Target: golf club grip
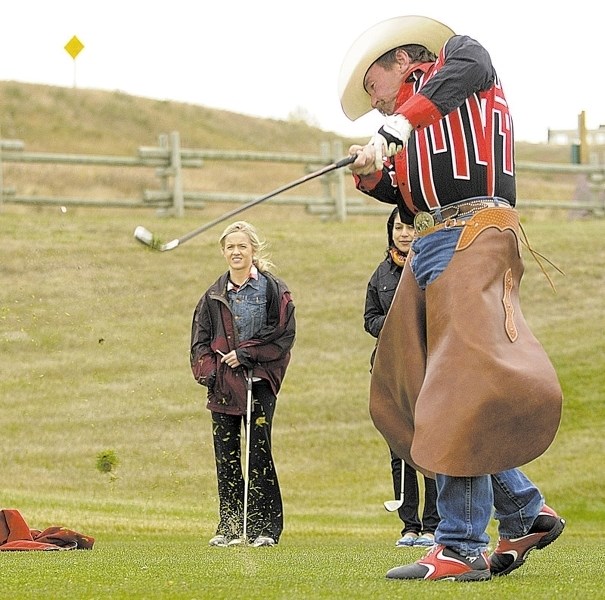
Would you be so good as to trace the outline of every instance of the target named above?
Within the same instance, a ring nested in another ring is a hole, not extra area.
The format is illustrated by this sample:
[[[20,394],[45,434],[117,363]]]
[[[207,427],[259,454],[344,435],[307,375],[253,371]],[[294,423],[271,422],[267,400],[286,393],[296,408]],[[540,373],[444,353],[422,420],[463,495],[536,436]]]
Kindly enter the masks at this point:
[[[338,161],[306,175],[294,181],[284,185],[261,197],[253,200],[224,214],[217,218],[184,235],[177,240],[179,244],[183,243],[218,224],[239,214],[258,204],[267,200],[281,193],[289,190],[303,183],[332,171],[339,169],[354,162],[357,157],[350,155]]]
[[[353,163],[356,159],[358,155],[350,155],[346,157],[335,163],[334,164],[335,168],[340,168],[348,165]]]

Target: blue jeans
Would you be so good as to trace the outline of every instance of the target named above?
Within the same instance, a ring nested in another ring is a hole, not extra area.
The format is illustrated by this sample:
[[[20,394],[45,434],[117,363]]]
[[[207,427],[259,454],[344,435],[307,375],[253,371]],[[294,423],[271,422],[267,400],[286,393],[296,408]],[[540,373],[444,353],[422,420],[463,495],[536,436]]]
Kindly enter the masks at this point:
[[[517,468],[495,474],[472,477],[455,477],[436,474],[438,512],[441,519],[435,533],[435,542],[449,547],[464,556],[477,556],[487,548],[489,537],[486,532],[492,514],[499,522],[498,532],[501,538],[515,538],[526,534],[544,504],[544,498],[536,486]],[[414,240],[412,247],[414,254],[411,264],[411,269],[420,288],[424,290],[431,283],[446,269],[454,254],[456,245],[462,232],[461,228],[444,229]]]
[[[437,528],[435,536],[436,543],[450,547],[463,556],[476,556],[486,549],[489,539],[486,530],[494,508],[494,516],[499,522],[499,536],[505,539],[519,537],[526,534],[544,504],[544,498],[534,484],[518,469],[512,469],[492,475],[473,477],[454,477],[437,474],[436,479],[438,496],[437,505],[441,519]]]
[[[433,282],[445,269],[453,256],[457,242],[462,232],[462,228],[458,227],[449,229],[442,229],[426,236],[414,239],[411,248],[414,254],[411,263],[411,269],[420,288],[425,291],[427,285]]]

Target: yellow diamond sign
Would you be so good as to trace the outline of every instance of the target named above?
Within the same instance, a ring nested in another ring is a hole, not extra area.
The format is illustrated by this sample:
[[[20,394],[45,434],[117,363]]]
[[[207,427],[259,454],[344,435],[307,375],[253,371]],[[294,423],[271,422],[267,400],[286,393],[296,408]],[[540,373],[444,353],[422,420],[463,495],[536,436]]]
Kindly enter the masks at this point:
[[[64,47],[70,56],[75,60],[77,56],[81,51],[84,47],[81,41],[74,35],[67,43]]]

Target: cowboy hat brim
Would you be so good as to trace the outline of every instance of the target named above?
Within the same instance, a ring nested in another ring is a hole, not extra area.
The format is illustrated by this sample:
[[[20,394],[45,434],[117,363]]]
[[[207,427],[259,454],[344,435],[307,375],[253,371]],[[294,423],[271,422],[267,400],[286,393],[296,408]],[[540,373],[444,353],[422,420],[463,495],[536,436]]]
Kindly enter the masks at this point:
[[[455,34],[450,28],[436,20],[421,16],[400,16],[378,23],[359,36],[348,51],[343,61],[339,77],[338,88],[341,105],[346,116],[353,121],[372,110],[369,96],[364,88],[363,80],[371,65],[381,56],[393,48],[408,44],[420,44],[437,55],[447,40]]]

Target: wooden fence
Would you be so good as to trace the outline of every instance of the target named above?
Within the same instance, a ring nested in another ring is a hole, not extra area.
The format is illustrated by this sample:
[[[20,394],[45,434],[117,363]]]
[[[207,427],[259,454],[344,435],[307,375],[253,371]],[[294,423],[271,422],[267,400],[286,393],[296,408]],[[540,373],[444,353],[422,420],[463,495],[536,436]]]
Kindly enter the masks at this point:
[[[169,135],[161,135],[158,147],[139,147],[137,157],[26,152],[22,140],[0,140],[0,205],[4,204],[72,206],[141,207],[155,207],[176,216],[183,216],[186,207],[198,208],[208,201],[245,203],[259,197],[248,193],[202,192],[183,190],[183,169],[202,169],[206,161],[226,161],[300,164],[303,168],[303,176],[343,158],[342,142],[322,143],[318,155],[242,151],[196,150],[181,148],[179,132],[174,132]],[[2,176],[4,163],[65,165],[80,166],[86,165],[124,167],[142,167],[153,168],[158,179],[158,188],[144,190],[142,198],[134,199],[91,200],[86,198],[35,196],[21,194],[13,187],[7,185]],[[346,198],[345,175],[343,168],[320,177],[323,193],[319,196],[290,196],[286,198],[272,197],[271,202],[325,207],[343,221],[348,207],[362,204],[363,198]]]
[[[137,157],[120,156],[83,155],[35,152],[26,152],[22,140],[0,140],[0,208],[4,204],[72,206],[124,207],[128,208],[155,207],[174,216],[183,216],[186,208],[201,208],[206,201],[246,203],[258,197],[253,194],[216,192],[198,192],[183,189],[183,169],[202,169],[206,161],[226,161],[300,164],[307,175],[344,157],[342,142],[322,143],[318,155],[257,152],[210,150],[206,149],[196,150],[181,148],[179,132],[160,136],[158,147],[139,147]],[[3,175],[3,163],[67,165],[77,166],[88,165],[119,167],[142,167],[153,168],[158,179],[158,188],[144,190],[142,198],[111,200],[95,200],[84,198],[34,196],[21,194],[5,182]],[[605,165],[588,165],[517,162],[517,172],[574,175],[583,186],[584,194],[567,202],[524,199],[520,203],[525,208],[553,208],[586,211],[599,216],[605,215]],[[310,213],[335,216],[339,220],[344,221],[347,214],[383,214],[390,211],[390,207],[379,203],[369,203],[360,195],[346,196],[345,169],[338,169],[320,177],[322,188],[321,196],[293,196],[272,198],[271,203],[304,205]]]

